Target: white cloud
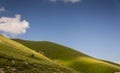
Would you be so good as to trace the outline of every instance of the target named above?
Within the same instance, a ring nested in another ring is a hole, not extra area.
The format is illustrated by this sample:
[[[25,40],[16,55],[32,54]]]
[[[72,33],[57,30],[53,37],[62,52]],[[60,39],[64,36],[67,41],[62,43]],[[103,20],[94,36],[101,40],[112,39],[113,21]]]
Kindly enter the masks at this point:
[[[8,35],[13,37],[14,36],[20,35],[26,33],[26,31],[29,27],[29,23],[25,20],[21,21],[21,15],[17,15],[14,17],[1,17],[0,20],[0,33],[4,35],[7,35],[8,37]]]
[[[64,0],[64,2],[69,2],[76,3],[81,1],[79,0]]]
[[[81,1],[82,0],[49,0],[52,2],[62,1],[66,3],[68,2],[73,3],[77,3]]]
[[[0,7],[0,12],[5,12],[6,10],[4,7]]]

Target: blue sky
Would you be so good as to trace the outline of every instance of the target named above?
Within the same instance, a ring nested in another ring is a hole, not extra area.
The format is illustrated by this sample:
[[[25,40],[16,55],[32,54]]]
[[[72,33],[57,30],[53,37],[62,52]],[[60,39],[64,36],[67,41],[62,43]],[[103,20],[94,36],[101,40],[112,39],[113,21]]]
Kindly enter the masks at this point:
[[[0,17],[15,17],[16,14],[19,14],[21,16],[21,20],[25,20],[25,21],[29,22],[29,27],[30,27],[25,34],[17,36],[17,38],[31,40],[50,41],[65,45],[66,46],[73,48],[84,53],[92,56],[97,58],[111,61],[118,62],[120,63],[120,59],[119,55],[120,51],[120,0],[82,0],[74,2],[67,2],[63,0],[58,0],[55,2],[53,2],[49,0],[0,0]]]

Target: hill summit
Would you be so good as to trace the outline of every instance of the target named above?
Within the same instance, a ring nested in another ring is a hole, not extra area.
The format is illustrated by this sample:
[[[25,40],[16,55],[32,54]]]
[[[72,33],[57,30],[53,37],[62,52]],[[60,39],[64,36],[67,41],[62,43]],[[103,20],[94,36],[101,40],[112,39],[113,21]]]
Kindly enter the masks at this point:
[[[120,72],[120,65],[118,64],[107,61],[97,59],[92,57],[80,52],[68,47],[61,45],[51,42],[45,41],[30,41],[26,40],[14,39],[16,41],[36,51],[37,52],[38,52],[46,56],[56,62],[60,64],[73,69],[80,72],[85,73],[109,73]]]
[[[0,73],[75,73],[77,72],[73,70],[64,66],[58,64],[53,61],[45,56],[25,46],[19,43],[7,38],[3,36],[0,36]]]
[[[120,65],[115,63],[103,60],[97,59],[95,58],[78,51],[75,50],[71,48],[61,45],[52,42],[44,41],[33,41],[17,39],[12,39],[12,40],[1,35],[0,36],[0,73],[36,73],[111,73],[120,72]]]

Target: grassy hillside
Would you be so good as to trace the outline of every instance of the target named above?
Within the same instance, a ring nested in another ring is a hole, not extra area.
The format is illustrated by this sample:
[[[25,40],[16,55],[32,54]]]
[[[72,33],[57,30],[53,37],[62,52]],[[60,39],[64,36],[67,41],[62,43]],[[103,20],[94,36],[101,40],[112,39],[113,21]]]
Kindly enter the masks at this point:
[[[64,67],[55,63],[51,60],[43,55],[33,50],[26,47],[21,44],[9,39],[5,37],[0,35],[0,73],[76,73],[76,72],[66,67]]]
[[[57,62],[61,64],[74,69],[75,70],[80,71],[78,72],[82,71],[84,73],[112,73],[118,71],[120,71],[120,66],[113,63],[111,63],[109,62],[96,59],[82,53],[74,50],[70,48],[64,46],[49,42],[45,42],[33,41],[17,40],[14,40],[21,43],[34,50],[35,50],[40,53],[45,55],[46,56],[50,58],[56,62]]]

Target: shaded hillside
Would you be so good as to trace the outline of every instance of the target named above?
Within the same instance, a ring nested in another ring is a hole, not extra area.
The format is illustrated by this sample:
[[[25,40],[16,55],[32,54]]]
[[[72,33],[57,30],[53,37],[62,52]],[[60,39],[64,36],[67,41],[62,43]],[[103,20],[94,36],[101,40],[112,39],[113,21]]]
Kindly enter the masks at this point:
[[[114,73],[112,72],[120,71],[120,66],[113,63],[107,62],[93,58],[80,52],[74,50],[70,48],[60,45],[50,42],[44,42],[46,41],[41,42],[37,41],[30,41],[20,40],[16,39],[15,41],[19,42],[34,50],[35,50],[40,53],[45,55],[46,56],[50,58],[56,62],[57,62],[63,65],[74,69],[75,70],[80,71],[78,72],[82,71],[84,73]]]
[[[35,73],[59,73],[63,72],[61,73],[76,73],[76,72],[70,69],[63,66],[59,65],[43,55],[34,51],[34,50],[28,48],[21,44],[9,39],[5,37],[0,35],[0,73],[32,73],[30,72]]]

